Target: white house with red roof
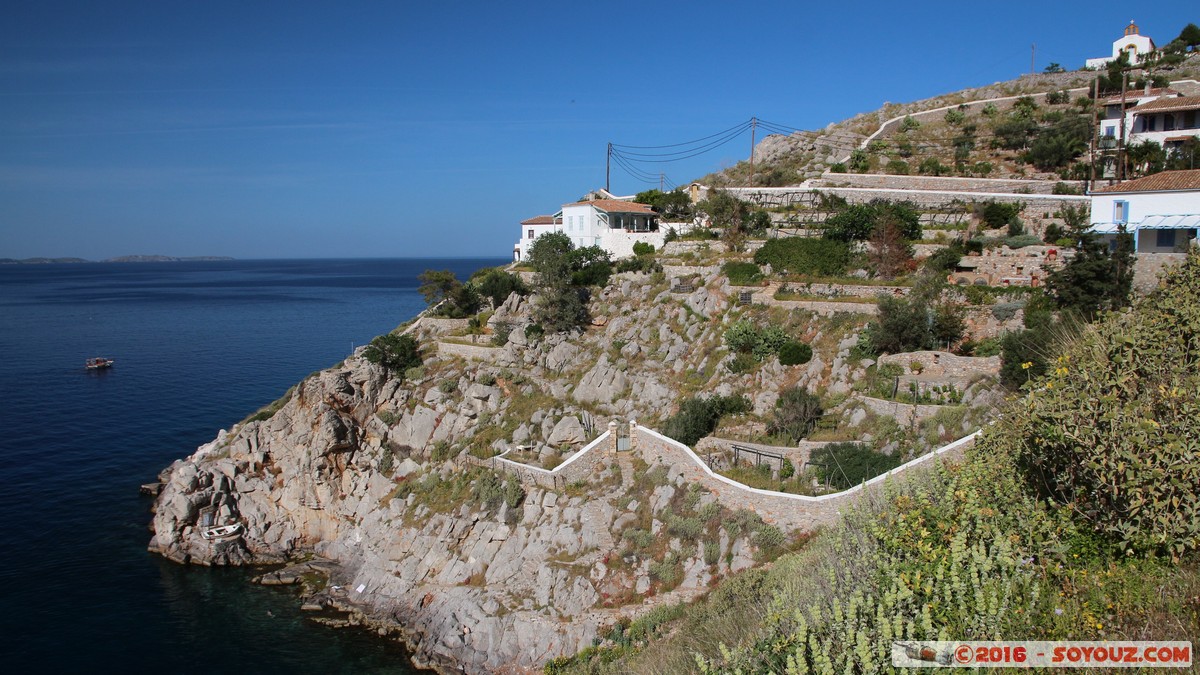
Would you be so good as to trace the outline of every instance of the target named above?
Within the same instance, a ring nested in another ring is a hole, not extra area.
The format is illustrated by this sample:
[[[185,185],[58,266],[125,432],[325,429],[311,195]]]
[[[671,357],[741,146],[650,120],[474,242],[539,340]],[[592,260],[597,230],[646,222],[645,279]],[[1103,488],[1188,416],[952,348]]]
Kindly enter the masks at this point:
[[[660,231],[658,214],[648,205],[629,201],[613,199],[595,199],[565,204],[555,215],[539,216],[521,222],[521,237],[514,247],[514,260],[525,260],[535,239],[547,232],[564,232],[576,247],[599,246],[616,259],[633,255],[633,244],[643,242],[662,248],[665,232]]]
[[[1189,139],[1200,136],[1200,96],[1173,96],[1142,103],[1132,108],[1132,133],[1130,137],[1131,142],[1153,141],[1169,150],[1180,146]]]
[[[1137,25],[1132,20],[1124,31],[1124,35],[1112,44],[1112,56],[1096,58],[1086,60],[1086,67],[1098,69],[1103,68],[1111,61],[1118,59],[1124,53],[1129,53],[1129,63],[1135,65],[1148,54],[1156,49],[1153,40],[1147,36],[1141,35]]]
[[[1121,230],[1134,235],[1137,253],[1170,253],[1186,251],[1195,241],[1200,222],[1200,169],[1191,170],[1167,171],[1097,189],[1091,192],[1091,231],[1098,233],[1113,241]]]

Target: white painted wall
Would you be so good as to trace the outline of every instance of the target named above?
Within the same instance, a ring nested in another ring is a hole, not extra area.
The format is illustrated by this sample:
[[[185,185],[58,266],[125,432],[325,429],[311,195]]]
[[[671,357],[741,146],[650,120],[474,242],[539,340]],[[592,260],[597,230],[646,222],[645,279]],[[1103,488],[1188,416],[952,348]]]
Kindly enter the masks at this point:
[[[547,224],[543,225],[521,225],[521,227],[518,241],[514,247],[514,260],[521,261],[526,259],[530,248],[535,240],[543,234],[561,230],[563,225],[557,224]],[[528,236],[531,229],[533,232],[533,237]]]
[[[1114,204],[1117,200],[1128,202],[1128,211],[1127,222],[1136,224],[1148,216],[1157,215],[1173,215],[1200,214],[1200,191],[1175,191],[1168,192],[1128,193],[1124,194],[1112,193],[1098,193],[1092,195],[1091,214],[1091,223],[1105,223],[1114,222]]]

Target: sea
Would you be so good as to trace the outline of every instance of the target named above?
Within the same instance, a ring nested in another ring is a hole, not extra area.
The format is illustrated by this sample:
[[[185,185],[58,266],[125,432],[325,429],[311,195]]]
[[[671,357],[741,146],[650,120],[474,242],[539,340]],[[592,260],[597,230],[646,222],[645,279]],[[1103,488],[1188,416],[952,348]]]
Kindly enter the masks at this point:
[[[325,627],[304,617],[294,591],[251,584],[254,570],[181,566],[148,552],[151,498],[139,495],[139,485],[280,395],[308,374],[339,362],[355,348],[411,319],[425,307],[416,278],[425,269],[450,269],[464,280],[474,269],[507,263],[505,259],[427,259],[264,260],[0,265],[0,623],[6,672],[335,673],[414,673],[402,646],[361,629]],[[103,372],[84,369],[86,357],[115,358],[115,366]]]

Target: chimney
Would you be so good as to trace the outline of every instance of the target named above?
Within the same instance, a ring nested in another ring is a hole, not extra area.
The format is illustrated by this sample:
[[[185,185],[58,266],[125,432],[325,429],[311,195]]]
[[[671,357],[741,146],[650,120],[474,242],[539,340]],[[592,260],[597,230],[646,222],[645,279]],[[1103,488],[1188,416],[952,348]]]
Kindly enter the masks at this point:
[[[1151,81],[1148,79],[1146,82],[1144,89],[1144,94],[1148,96],[1151,93],[1152,85]]]

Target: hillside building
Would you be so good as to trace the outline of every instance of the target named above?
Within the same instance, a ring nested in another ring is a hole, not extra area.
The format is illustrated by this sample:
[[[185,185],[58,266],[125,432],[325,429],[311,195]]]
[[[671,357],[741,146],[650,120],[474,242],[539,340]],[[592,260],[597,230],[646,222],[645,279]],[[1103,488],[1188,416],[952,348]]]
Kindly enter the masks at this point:
[[[1117,234],[1123,229],[1134,236],[1137,253],[1184,253],[1195,241],[1200,222],[1200,169],[1193,170],[1167,171],[1097,189],[1091,193],[1091,231],[1101,234],[1115,244]]]
[[[1123,53],[1129,54],[1129,64],[1136,64],[1149,53],[1155,50],[1155,46],[1153,40],[1147,36],[1141,35],[1137,25],[1132,21],[1125,29],[1122,37],[1112,43],[1112,56],[1096,58],[1086,60],[1086,67],[1098,69],[1104,68],[1109,62],[1120,58]]]
[[[661,249],[665,233],[659,230],[659,216],[649,205],[615,199],[592,199],[563,205],[560,211],[552,215],[535,217],[522,222],[520,237],[514,248],[514,261],[526,260],[530,248],[537,237],[547,232],[564,232],[576,247],[599,246],[616,259],[633,255],[633,243],[644,242]]]

